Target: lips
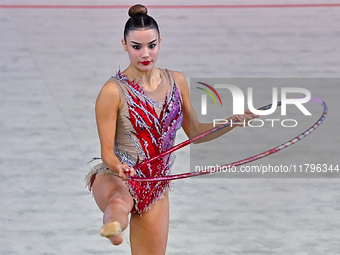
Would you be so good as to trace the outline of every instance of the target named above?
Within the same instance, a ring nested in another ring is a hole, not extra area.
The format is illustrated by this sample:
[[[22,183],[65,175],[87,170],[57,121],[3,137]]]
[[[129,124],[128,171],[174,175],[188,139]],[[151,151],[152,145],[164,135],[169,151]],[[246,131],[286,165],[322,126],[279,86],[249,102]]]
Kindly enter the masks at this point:
[[[142,62],[140,63],[144,65],[148,65],[152,62],[150,61],[144,61]]]

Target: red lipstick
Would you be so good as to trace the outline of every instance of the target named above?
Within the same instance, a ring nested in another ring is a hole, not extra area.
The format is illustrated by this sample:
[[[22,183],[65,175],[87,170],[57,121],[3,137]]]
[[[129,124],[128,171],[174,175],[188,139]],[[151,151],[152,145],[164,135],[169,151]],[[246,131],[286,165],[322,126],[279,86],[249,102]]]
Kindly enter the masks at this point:
[[[144,61],[142,62],[140,63],[144,65],[148,65],[152,62],[150,61]]]

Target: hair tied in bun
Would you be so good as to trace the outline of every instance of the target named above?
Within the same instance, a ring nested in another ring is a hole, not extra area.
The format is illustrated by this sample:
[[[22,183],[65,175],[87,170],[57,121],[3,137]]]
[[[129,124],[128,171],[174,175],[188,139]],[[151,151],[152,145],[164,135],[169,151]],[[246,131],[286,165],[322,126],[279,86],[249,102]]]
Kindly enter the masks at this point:
[[[157,22],[151,17],[152,16],[147,15],[148,10],[145,6],[140,4],[136,4],[129,9],[128,13],[130,17],[127,21],[124,28],[124,39],[126,42],[126,38],[129,32],[132,31],[144,29],[155,29],[157,32],[160,37],[160,34]]]
[[[131,17],[138,15],[146,15],[148,11],[146,7],[145,6],[140,4],[137,4],[131,7],[130,8],[128,12],[128,15]]]

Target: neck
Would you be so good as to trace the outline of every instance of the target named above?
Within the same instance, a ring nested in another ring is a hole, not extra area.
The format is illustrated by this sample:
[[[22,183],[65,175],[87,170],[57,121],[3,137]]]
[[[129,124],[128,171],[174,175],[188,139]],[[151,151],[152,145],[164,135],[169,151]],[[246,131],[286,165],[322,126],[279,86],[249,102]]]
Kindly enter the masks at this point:
[[[131,64],[127,69],[122,72],[132,81],[133,80],[139,81],[138,82],[144,87],[151,90],[155,88],[159,85],[160,79],[160,71],[159,69],[155,67],[149,71],[141,71],[133,66]]]

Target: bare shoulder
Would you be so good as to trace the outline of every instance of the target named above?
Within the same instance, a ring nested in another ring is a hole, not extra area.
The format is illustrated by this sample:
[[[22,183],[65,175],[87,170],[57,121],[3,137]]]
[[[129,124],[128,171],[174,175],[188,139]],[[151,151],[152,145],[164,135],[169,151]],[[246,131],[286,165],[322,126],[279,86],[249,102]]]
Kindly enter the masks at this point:
[[[176,83],[179,83],[177,84],[182,85],[184,83],[186,84],[187,83],[186,80],[185,76],[180,72],[178,71],[173,71],[174,75],[175,75]]]
[[[99,94],[99,95],[112,96],[118,95],[119,97],[119,92],[117,86],[113,81],[110,80],[106,82],[103,86]]]
[[[103,86],[97,98],[96,105],[105,107],[106,106],[111,106],[118,107],[120,100],[119,91],[116,84],[112,81],[108,80]]]
[[[176,83],[176,84],[178,88],[181,93],[186,93],[189,89],[188,84],[185,77],[182,73],[177,71],[173,71],[174,75],[175,75]]]

